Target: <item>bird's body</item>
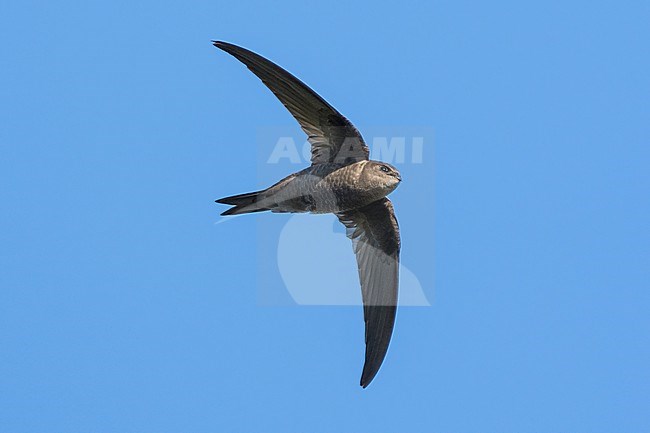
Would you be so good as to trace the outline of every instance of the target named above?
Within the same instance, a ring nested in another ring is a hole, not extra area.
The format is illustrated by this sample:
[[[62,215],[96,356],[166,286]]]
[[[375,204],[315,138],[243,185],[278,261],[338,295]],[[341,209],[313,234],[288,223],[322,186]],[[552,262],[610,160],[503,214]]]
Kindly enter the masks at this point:
[[[246,49],[224,42],[214,42],[215,46],[231,54],[243,63],[262,80],[297,120],[307,135],[312,147],[311,166],[288,176],[265,190],[232,196],[216,200],[220,203],[233,205],[221,215],[234,215],[265,211],[288,213],[334,213],[346,228],[347,235],[352,241],[358,264],[364,308],[366,351],[361,383],[364,388],[373,380],[385,357],[392,334],[397,304],[400,242],[399,230],[392,203],[386,197],[401,183],[401,176],[395,168],[383,162],[369,160],[369,150],[357,129],[327,102],[293,75],[266,59]]]
[[[306,212],[319,214],[345,212],[365,206],[386,196],[396,188],[400,179],[394,176],[379,175],[374,172],[388,165],[374,161],[361,161],[350,165],[344,165],[337,163],[326,163],[313,165],[289,176],[263,191],[219,199],[219,203],[238,205],[237,200],[243,197],[255,198],[254,202],[248,200],[223,214],[228,215],[263,211],[299,213]]]

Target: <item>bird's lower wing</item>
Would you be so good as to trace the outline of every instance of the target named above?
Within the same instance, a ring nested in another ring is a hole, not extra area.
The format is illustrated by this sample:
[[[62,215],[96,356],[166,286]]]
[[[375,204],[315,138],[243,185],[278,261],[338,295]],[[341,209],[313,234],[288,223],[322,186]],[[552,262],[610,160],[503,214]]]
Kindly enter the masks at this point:
[[[339,219],[346,227],[347,235],[352,241],[357,260],[364,308],[366,352],[361,384],[364,388],[373,380],[385,357],[392,334],[396,312],[398,293],[400,239],[399,230],[392,203],[389,199],[385,198],[359,209],[339,214]]]

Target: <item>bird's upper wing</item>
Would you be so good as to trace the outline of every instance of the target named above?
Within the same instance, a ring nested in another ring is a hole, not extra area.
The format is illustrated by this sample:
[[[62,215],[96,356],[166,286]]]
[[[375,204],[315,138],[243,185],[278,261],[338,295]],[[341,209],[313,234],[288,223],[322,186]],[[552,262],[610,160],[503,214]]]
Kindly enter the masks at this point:
[[[392,334],[397,305],[400,241],[399,230],[392,203],[389,199],[385,198],[358,209],[338,214],[339,219],[346,227],[347,235],[352,241],[357,260],[364,304],[365,334],[366,349],[365,362],[361,379],[361,386],[366,387],[376,375],[385,357]]]
[[[298,79],[288,72],[277,65],[257,54],[241,47],[224,42],[214,41],[214,45],[232,55],[246,65],[276,96],[296,119],[307,135],[312,147],[311,164],[316,164],[332,162],[347,164],[369,159],[369,150],[358,130],[342,115],[319,95]]]

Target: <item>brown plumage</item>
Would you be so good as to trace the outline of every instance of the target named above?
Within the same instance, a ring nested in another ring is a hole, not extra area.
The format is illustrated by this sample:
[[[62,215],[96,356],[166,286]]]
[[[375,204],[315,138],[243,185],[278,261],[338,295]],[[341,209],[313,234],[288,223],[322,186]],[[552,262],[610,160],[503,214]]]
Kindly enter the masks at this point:
[[[358,264],[364,309],[366,350],[364,366],[360,383],[364,388],[374,379],[385,357],[391,337],[395,318],[398,294],[400,237],[392,203],[386,196],[402,182],[399,172],[389,164],[369,160],[369,150],[358,130],[342,115],[321,97],[294,76],[268,60],[246,49],[224,42],[214,42],[215,46],[229,53],[246,65],[276,96],[296,119],[307,135],[312,147],[311,166],[299,172],[292,174],[265,190],[223,198],[216,202],[233,206],[221,215],[233,215],[262,211],[287,212],[334,213],[346,227],[347,235],[352,241]]]

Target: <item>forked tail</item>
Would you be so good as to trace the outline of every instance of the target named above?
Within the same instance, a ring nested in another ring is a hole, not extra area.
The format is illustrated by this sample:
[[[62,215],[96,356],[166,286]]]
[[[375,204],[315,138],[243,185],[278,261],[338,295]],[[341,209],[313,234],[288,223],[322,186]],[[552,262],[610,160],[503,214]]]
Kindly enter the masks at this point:
[[[232,205],[234,206],[221,214],[223,216],[243,214],[270,210],[270,208],[266,207],[261,203],[262,195],[266,190],[236,195],[216,200],[216,203]]]

